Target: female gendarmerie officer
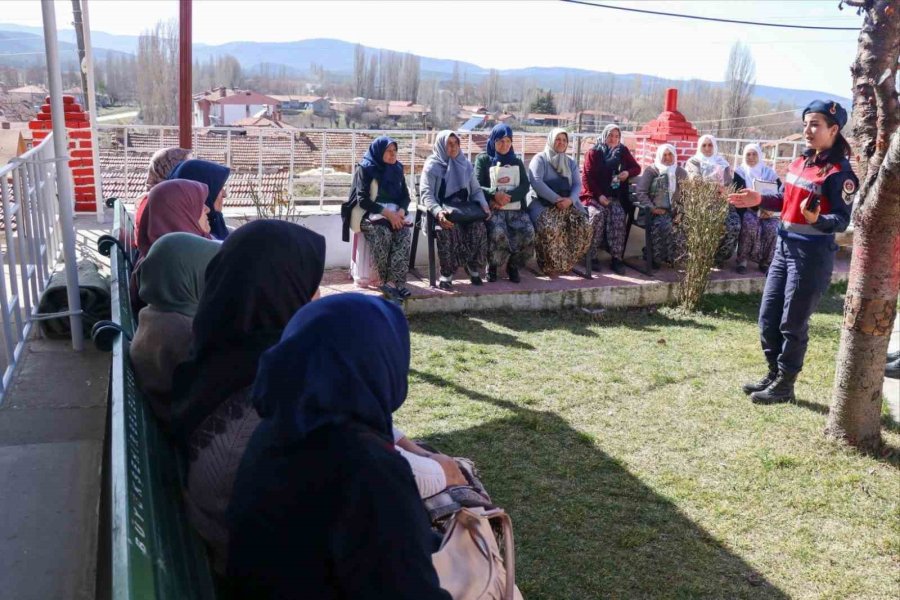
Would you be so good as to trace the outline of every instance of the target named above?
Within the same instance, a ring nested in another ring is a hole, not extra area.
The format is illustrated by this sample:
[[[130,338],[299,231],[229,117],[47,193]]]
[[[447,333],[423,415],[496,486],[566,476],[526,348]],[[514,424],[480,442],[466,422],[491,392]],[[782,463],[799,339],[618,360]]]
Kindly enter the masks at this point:
[[[730,202],[738,208],[760,205],[763,209],[782,212],[774,258],[769,270],[759,314],[760,337],[769,373],[759,381],[745,384],[742,389],[757,403],[785,402],[794,400],[794,382],[802,367],[808,341],[809,319],[830,282],[836,248],[834,234],[845,230],[849,224],[851,200],[859,185],[848,160],[851,150],[840,131],[847,121],[847,112],[837,102],[815,100],[803,110],[804,133],[808,149],[790,165],[782,190],[778,194],[761,196],[757,191],[747,190],[729,196]]]

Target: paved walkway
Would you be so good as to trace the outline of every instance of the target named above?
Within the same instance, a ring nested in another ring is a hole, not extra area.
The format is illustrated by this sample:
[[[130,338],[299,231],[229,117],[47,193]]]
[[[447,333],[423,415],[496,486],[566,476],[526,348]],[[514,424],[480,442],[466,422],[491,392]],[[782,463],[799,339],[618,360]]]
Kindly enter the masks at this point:
[[[35,329],[23,352],[12,386],[0,410],[0,598],[14,600],[86,600],[95,598],[95,588],[102,453],[106,418],[106,399],[110,357],[95,350],[88,340],[85,352],[73,353],[70,340],[42,340]],[[94,217],[78,216],[77,221],[79,255],[96,257],[94,240],[110,226],[98,225]]]

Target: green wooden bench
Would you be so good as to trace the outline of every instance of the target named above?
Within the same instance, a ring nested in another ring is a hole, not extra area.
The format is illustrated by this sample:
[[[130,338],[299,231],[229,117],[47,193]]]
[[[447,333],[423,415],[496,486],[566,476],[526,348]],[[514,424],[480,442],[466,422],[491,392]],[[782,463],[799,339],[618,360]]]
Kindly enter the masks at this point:
[[[107,441],[107,468],[108,530],[100,571],[109,570],[101,597],[123,600],[167,599],[176,600],[215,600],[216,592],[204,545],[188,522],[182,500],[185,465],[159,424],[138,388],[128,355],[129,345],[135,330],[135,321],[131,310],[128,285],[133,259],[133,222],[121,202],[114,199],[114,221],[111,235],[102,237],[98,242],[100,252],[109,256],[111,269],[112,321],[98,323],[94,329],[94,340],[98,347],[113,352],[108,399],[110,408]]]

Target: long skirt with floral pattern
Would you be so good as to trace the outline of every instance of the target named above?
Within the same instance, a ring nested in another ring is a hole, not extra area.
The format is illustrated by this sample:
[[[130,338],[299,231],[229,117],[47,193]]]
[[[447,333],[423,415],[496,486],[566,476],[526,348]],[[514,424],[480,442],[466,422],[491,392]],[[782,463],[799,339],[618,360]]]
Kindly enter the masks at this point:
[[[382,283],[392,283],[399,286],[405,284],[407,271],[412,238],[411,228],[406,227],[396,230],[392,229],[387,223],[374,223],[364,218],[360,226],[366,240],[371,247],[373,258]]]
[[[778,218],[768,218],[760,219],[756,212],[748,209],[743,214],[741,220],[741,230],[738,244],[737,259],[740,263],[752,260],[762,266],[766,266],[770,264],[774,255],[775,245],[777,236]]]
[[[716,263],[723,263],[733,256],[735,253],[741,229],[741,217],[737,211],[733,206],[729,206],[725,222],[725,232],[721,240],[715,256]]]
[[[518,210],[495,210],[488,222],[489,254],[488,261],[491,267],[500,267],[507,264],[513,268],[522,269],[534,253],[535,239],[535,230],[527,212]]]
[[[607,249],[613,258],[622,259],[624,254],[626,231],[626,214],[621,202],[611,200],[608,206],[590,204],[587,208],[589,220],[592,228],[591,257],[598,258],[599,251]]]
[[[442,277],[451,278],[460,266],[465,266],[470,275],[476,273],[480,274],[487,261],[487,229],[484,220],[467,224],[455,224],[451,230],[439,228],[436,233],[437,251],[440,264],[440,272]]]
[[[566,209],[548,208],[542,212],[536,223],[535,252],[538,265],[541,271],[546,274],[568,273],[590,248],[592,235],[592,229],[586,214],[573,206]]]
[[[652,257],[653,262],[658,264],[667,263],[674,264],[677,258],[676,239],[673,229],[672,215],[667,213],[660,215],[650,215],[650,235],[653,256]]]

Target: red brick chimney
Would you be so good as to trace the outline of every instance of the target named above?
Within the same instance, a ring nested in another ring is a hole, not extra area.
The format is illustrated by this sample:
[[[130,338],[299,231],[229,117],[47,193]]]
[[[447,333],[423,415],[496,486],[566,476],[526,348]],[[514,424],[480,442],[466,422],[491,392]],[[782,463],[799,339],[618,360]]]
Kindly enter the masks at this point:
[[[94,177],[92,146],[92,135],[88,116],[72,95],[63,95],[63,105],[65,116],[65,125],[69,141],[68,147],[70,158],[69,164],[74,182],[75,211],[96,212],[96,189]],[[52,130],[50,99],[48,95],[39,112],[29,124],[35,145],[40,143]]]
[[[677,109],[677,89],[669,87],[666,91],[665,105],[664,109],[656,119],[650,121],[636,134],[638,139],[644,139],[642,156],[636,157],[643,167],[654,163],[657,148],[664,143],[672,144],[676,148],[678,162],[682,163],[695,154],[699,135],[697,131],[691,124]]]

